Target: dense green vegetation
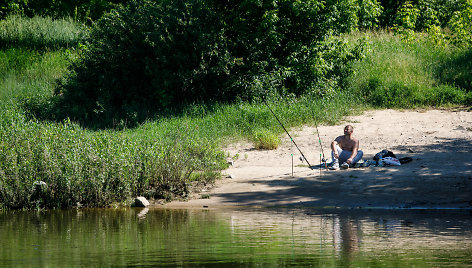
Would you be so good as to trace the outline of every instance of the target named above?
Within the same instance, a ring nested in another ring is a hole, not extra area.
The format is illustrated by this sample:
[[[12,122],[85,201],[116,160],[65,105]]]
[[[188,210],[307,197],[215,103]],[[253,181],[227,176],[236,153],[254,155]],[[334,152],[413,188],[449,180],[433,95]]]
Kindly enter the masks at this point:
[[[283,96],[291,94],[299,96],[309,93],[318,97],[329,93],[327,86],[338,87],[339,81],[348,75],[347,63],[358,58],[362,45],[349,45],[339,40],[327,38],[330,34],[344,32],[356,27],[356,10],[347,6],[345,2],[334,1],[328,5],[323,5],[316,1],[276,1],[265,3],[258,1],[243,1],[238,4],[210,0],[196,1],[130,1],[128,6],[117,9],[106,15],[91,29],[90,36],[85,41],[82,57],[71,66],[70,73],[57,89],[57,108],[54,117],[66,116],[86,124],[94,123],[100,127],[109,127],[118,119],[133,125],[157,113],[168,113],[168,108],[180,108],[192,103],[207,104],[216,101],[230,103],[236,100],[249,101],[270,95]]]
[[[416,42],[412,44],[405,43],[399,38],[387,32],[376,32],[374,33],[367,33],[363,36],[369,43],[365,60],[355,62],[352,67],[356,71],[346,79],[346,87],[353,93],[363,98],[366,103],[375,107],[396,108],[410,108],[420,106],[438,106],[464,104],[472,104],[472,89],[471,85],[472,77],[472,65],[470,61],[471,53],[469,49],[459,49],[438,47],[428,42]]]
[[[67,13],[47,11],[31,17],[10,15],[5,7],[0,27],[0,205],[6,208],[94,206],[104,206],[117,202],[126,202],[135,195],[168,199],[175,195],[186,196],[194,184],[212,182],[226,166],[226,155],[218,148],[235,139],[250,139],[257,148],[276,148],[282,130],[261,99],[265,98],[287,127],[318,123],[334,123],[345,115],[367,106],[401,108],[423,106],[470,105],[472,101],[471,25],[467,18],[472,12],[472,1],[459,1],[447,9],[449,16],[425,19],[424,4],[428,2],[434,11],[446,7],[445,2],[423,1],[398,6],[393,31],[374,29],[385,22],[385,4],[374,1],[327,1],[323,6],[317,1],[245,1],[235,3],[196,1],[130,1],[129,6],[119,6],[89,28],[77,20],[57,18]],[[31,14],[30,1],[6,1],[20,4],[15,13]],[[47,189],[35,187],[37,181],[47,182]]]

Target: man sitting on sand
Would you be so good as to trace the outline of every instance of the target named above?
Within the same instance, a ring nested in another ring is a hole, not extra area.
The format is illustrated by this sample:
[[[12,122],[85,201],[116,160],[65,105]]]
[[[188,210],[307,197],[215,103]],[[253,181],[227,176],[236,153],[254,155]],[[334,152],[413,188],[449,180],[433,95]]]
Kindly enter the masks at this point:
[[[336,170],[340,168],[340,167],[346,169],[353,165],[362,159],[363,153],[359,148],[359,140],[353,136],[353,128],[350,124],[344,127],[344,136],[338,136],[331,144],[332,153],[332,157],[333,161],[331,167],[332,170]],[[341,167],[339,164],[341,161]]]

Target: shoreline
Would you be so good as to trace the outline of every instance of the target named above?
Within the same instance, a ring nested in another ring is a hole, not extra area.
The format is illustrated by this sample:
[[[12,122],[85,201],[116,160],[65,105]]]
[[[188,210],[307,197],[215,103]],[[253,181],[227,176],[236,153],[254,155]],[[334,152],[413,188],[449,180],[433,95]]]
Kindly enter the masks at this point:
[[[235,161],[231,167],[224,171],[225,178],[216,181],[214,186],[207,191],[193,194],[188,201],[175,201],[162,205],[154,204],[153,207],[176,208],[260,207],[326,207],[348,209],[413,209],[418,208],[430,210],[472,210],[472,204],[472,138],[472,113],[468,111],[434,110],[417,111],[378,110],[365,112],[361,115],[347,117],[342,123],[335,126],[318,126],[325,155],[331,154],[327,149],[332,139],[340,134],[345,124],[354,125],[354,135],[360,139],[360,148],[364,153],[363,161],[371,159],[378,152],[384,149],[390,149],[399,158],[408,156],[413,158],[412,162],[400,166],[353,168],[347,170],[329,171],[310,170],[300,162],[287,137],[281,135],[282,143],[276,150],[255,150],[251,143],[240,143],[231,145],[224,149],[232,155],[246,156]],[[289,130],[293,137],[308,159],[319,159],[321,153],[315,127],[306,126],[300,129]],[[292,162],[291,154],[294,154],[294,177],[291,176]]]

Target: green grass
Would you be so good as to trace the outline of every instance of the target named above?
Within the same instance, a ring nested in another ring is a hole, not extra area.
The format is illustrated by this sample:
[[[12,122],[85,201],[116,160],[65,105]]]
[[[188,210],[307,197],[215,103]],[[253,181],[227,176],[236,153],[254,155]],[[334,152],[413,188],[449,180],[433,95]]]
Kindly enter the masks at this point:
[[[0,202],[7,207],[70,207],[79,203],[85,206],[105,206],[111,203],[125,201],[133,196],[140,195],[157,198],[169,198],[169,193],[185,196],[190,189],[186,186],[196,179],[203,179],[207,182],[218,178],[220,170],[226,168],[224,154],[218,147],[232,137],[244,137],[262,124],[270,125],[273,132],[266,131],[266,135],[279,135],[281,131],[263,106],[244,104],[224,107],[220,110],[201,118],[187,116],[161,120],[144,124],[139,128],[120,131],[111,130],[95,131],[88,131],[71,122],[51,123],[28,119],[21,110],[2,108],[0,135]],[[48,184],[48,191],[39,199],[34,199],[33,182],[42,180]],[[287,126],[298,125],[306,118],[306,123],[313,120],[306,115],[296,114],[296,120],[286,120]],[[275,109],[281,118],[289,117],[292,110],[280,104],[281,109]],[[297,102],[294,109],[303,112],[304,103]],[[346,105],[344,113],[348,113]]]
[[[38,98],[49,98],[52,94],[57,79],[61,78],[65,72],[65,68],[69,63],[71,56],[70,52],[61,49],[61,50],[46,52],[40,52],[33,50],[11,48],[4,50],[0,50],[0,101],[4,102],[15,101],[19,99]]]
[[[85,206],[105,206],[114,202],[125,202],[133,196],[140,195],[157,198],[169,197],[173,193],[184,197],[189,189],[186,184],[191,182],[197,173],[217,171],[226,167],[224,156],[215,143],[193,135],[191,129],[184,125],[176,126],[168,133],[158,125],[151,128],[151,132],[141,132],[142,129],[123,131],[88,131],[71,122],[55,123],[39,122],[26,118],[21,112],[4,107],[1,114],[0,131],[0,203],[9,208],[34,207],[68,207],[75,206],[79,203]],[[33,187],[34,181],[45,181],[48,185],[48,191],[36,199]]]
[[[44,49],[72,48],[77,46],[87,33],[84,27],[76,23],[71,19],[53,19],[49,17],[37,17],[29,18],[17,15],[11,15],[3,20],[0,20],[0,48],[13,48]]]
[[[348,89],[358,95],[363,97],[365,102],[377,107],[400,108],[411,108],[419,106],[440,106],[470,104],[471,98],[472,65],[470,63],[470,50],[464,49],[436,47],[425,40],[411,44],[403,43],[400,38],[387,32],[366,33],[364,37],[368,40],[369,44],[365,59],[354,64],[353,67],[354,73],[347,79]]]
[[[279,137],[265,128],[260,128],[262,129],[255,129],[252,138],[254,145],[255,149],[266,149],[270,150],[277,149],[279,145],[280,141]]]
[[[179,121],[179,124],[186,124],[193,125],[195,129],[201,136],[222,141],[235,139],[251,139],[254,133],[258,131],[262,128],[266,132],[276,134],[283,134],[284,131],[266,105],[262,102],[248,103],[245,102],[231,105],[217,105],[210,107],[191,107],[184,116],[172,119],[171,121]],[[337,122],[344,116],[352,112],[359,103],[348,93],[341,92],[336,98],[330,99],[313,99],[309,98],[289,99],[281,99],[269,101],[268,104],[286,128],[294,127],[306,124],[314,124],[315,120],[319,123],[333,124]],[[194,109],[201,111],[197,113]]]

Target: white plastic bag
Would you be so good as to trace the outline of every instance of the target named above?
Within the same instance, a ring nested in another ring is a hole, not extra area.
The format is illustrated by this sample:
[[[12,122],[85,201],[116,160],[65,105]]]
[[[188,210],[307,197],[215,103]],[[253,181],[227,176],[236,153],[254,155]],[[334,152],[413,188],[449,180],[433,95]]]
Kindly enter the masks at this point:
[[[383,163],[386,164],[392,165],[399,166],[401,165],[400,161],[396,158],[392,157],[386,157],[382,158]]]

